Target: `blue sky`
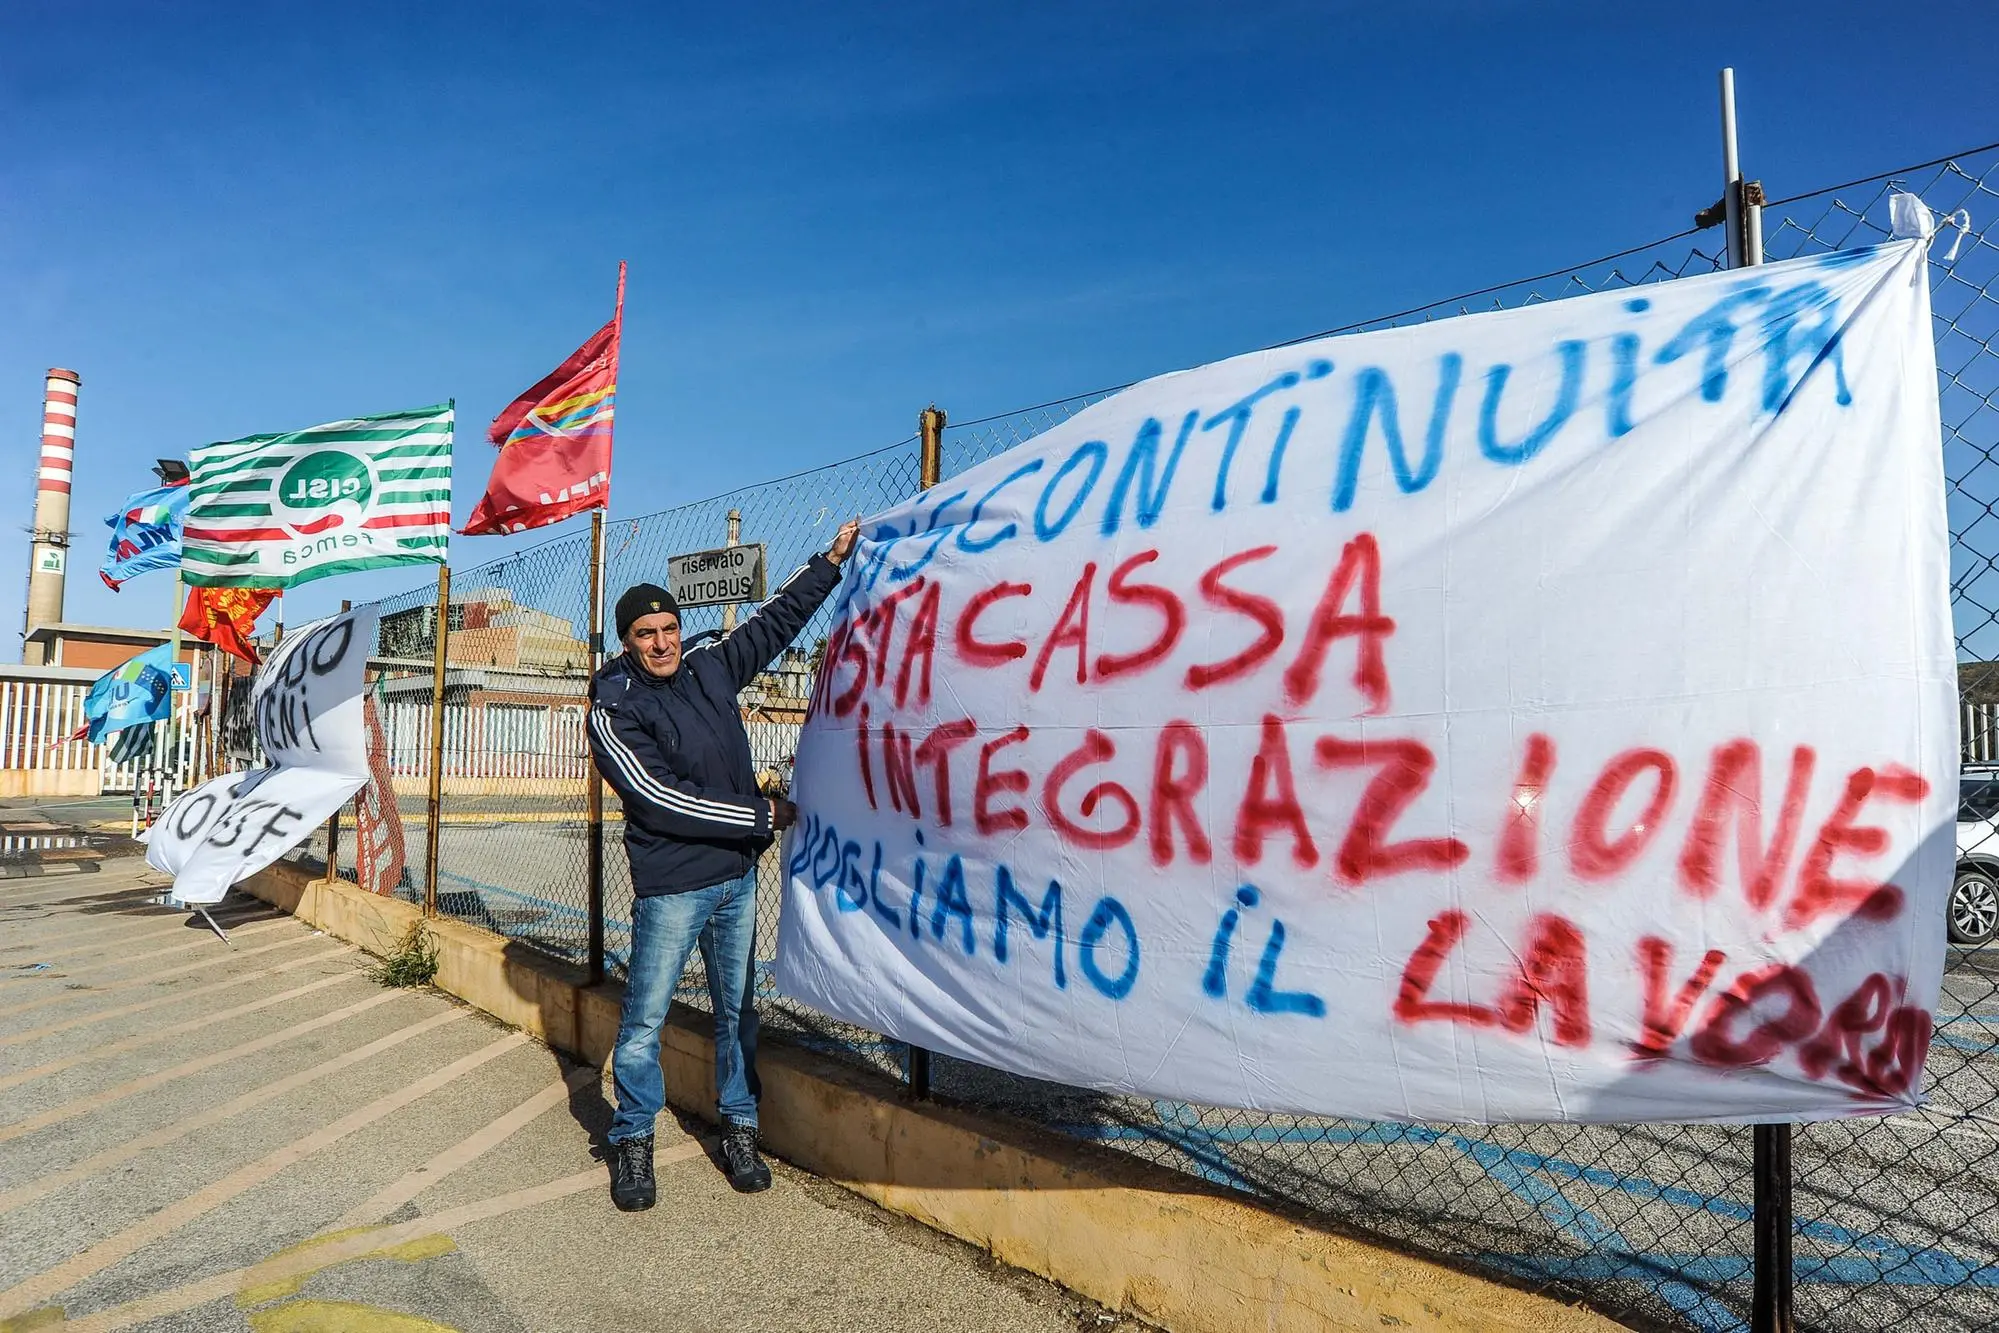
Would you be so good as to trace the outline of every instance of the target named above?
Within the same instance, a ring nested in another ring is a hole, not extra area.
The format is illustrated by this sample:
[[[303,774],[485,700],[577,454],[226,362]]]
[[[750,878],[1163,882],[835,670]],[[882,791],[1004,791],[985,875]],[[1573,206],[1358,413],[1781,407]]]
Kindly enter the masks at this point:
[[[1988,66],[1989,7],[1950,0],[1891,16],[1875,5],[1313,4],[824,5],[82,4],[14,0],[0,11],[0,443],[12,478],[32,475],[45,367],[82,372],[69,620],[163,625],[172,579],[150,574],[113,596],[92,577],[105,514],[148,481],[150,460],[217,440],[456,398],[461,416],[456,515],[471,511],[491,463],[484,422],[609,316],[617,260],[631,264],[612,509],[618,517],[650,512],[895,442],[933,399],[958,421],[1127,381],[1584,259],[1678,231],[1719,192],[1716,70],[1736,66],[1746,169],[1778,196],[1894,168],[1999,137],[1999,83]],[[17,483],[0,495],[0,625],[18,635],[33,489]],[[288,620],[425,581],[411,570],[325,581],[300,591]],[[458,562],[501,555],[522,539],[460,539]]]

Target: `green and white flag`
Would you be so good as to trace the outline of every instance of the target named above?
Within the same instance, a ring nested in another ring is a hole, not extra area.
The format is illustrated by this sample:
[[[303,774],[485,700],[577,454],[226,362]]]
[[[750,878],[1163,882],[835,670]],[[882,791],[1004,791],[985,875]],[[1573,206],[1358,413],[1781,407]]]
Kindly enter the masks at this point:
[[[410,411],[334,422],[301,430],[207,445],[194,451],[182,570],[186,583],[198,586],[289,587],[328,576],[405,564],[446,562],[450,529],[453,404],[447,403]]]

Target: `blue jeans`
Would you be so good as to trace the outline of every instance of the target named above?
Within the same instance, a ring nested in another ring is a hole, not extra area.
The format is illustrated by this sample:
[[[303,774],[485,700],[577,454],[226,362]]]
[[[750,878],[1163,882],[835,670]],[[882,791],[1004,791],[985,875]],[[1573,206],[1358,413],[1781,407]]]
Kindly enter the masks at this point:
[[[756,872],[741,879],[696,891],[636,898],[634,905],[632,950],[613,1065],[617,1109],[607,1138],[614,1143],[653,1135],[655,1118],[665,1107],[665,1088],[660,1062],[660,1031],[678,983],[697,941],[704,962],[713,1009],[718,1109],[724,1122],[756,1126],[759,1086],[754,1067],[758,1029],[753,1003],[752,961],[756,921]]]

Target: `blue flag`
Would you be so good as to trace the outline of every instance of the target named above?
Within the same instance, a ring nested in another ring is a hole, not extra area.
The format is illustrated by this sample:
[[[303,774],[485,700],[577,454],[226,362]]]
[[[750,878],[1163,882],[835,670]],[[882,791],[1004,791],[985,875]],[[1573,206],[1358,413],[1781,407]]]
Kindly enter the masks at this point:
[[[169,713],[171,693],[170,644],[162,644],[123,663],[94,682],[83,704],[88,721],[87,740],[101,744],[110,732],[167,719]]]
[[[114,592],[124,581],[150,570],[177,568],[181,562],[183,530],[188,507],[189,488],[184,484],[140,492],[129,497],[120,511],[104,519],[112,531],[109,550],[99,575]]]

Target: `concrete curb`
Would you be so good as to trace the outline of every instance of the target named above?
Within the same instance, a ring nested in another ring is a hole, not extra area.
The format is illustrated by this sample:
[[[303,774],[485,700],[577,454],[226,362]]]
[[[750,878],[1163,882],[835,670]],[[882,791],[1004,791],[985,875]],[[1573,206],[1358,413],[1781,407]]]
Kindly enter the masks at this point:
[[[895,1211],[986,1249],[998,1259],[1178,1333],[1311,1333],[1403,1327],[1452,1333],[1605,1333],[1620,1326],[1598,1314],[1285,1218],[1207,1188],[1187,1176],[1054,1134],[999,1114],[906,1099],[890,1080],[800,1049],[771,1042],[760,1053],[763,1137],[776,1155]],[[440,918],[429,923],[439,951],[438,987],[556,1047],[601,1066],[616,1039],[621,986],[586,987],[584,973],[473,926]],[[421,915],[419,908],[280,863],[240,885],[256,896],[372,953],[387,953]],[[674,1104],[714,1119],[712,1046],[705,1015],[677,1005],[662,1036],[662,1065]]]

